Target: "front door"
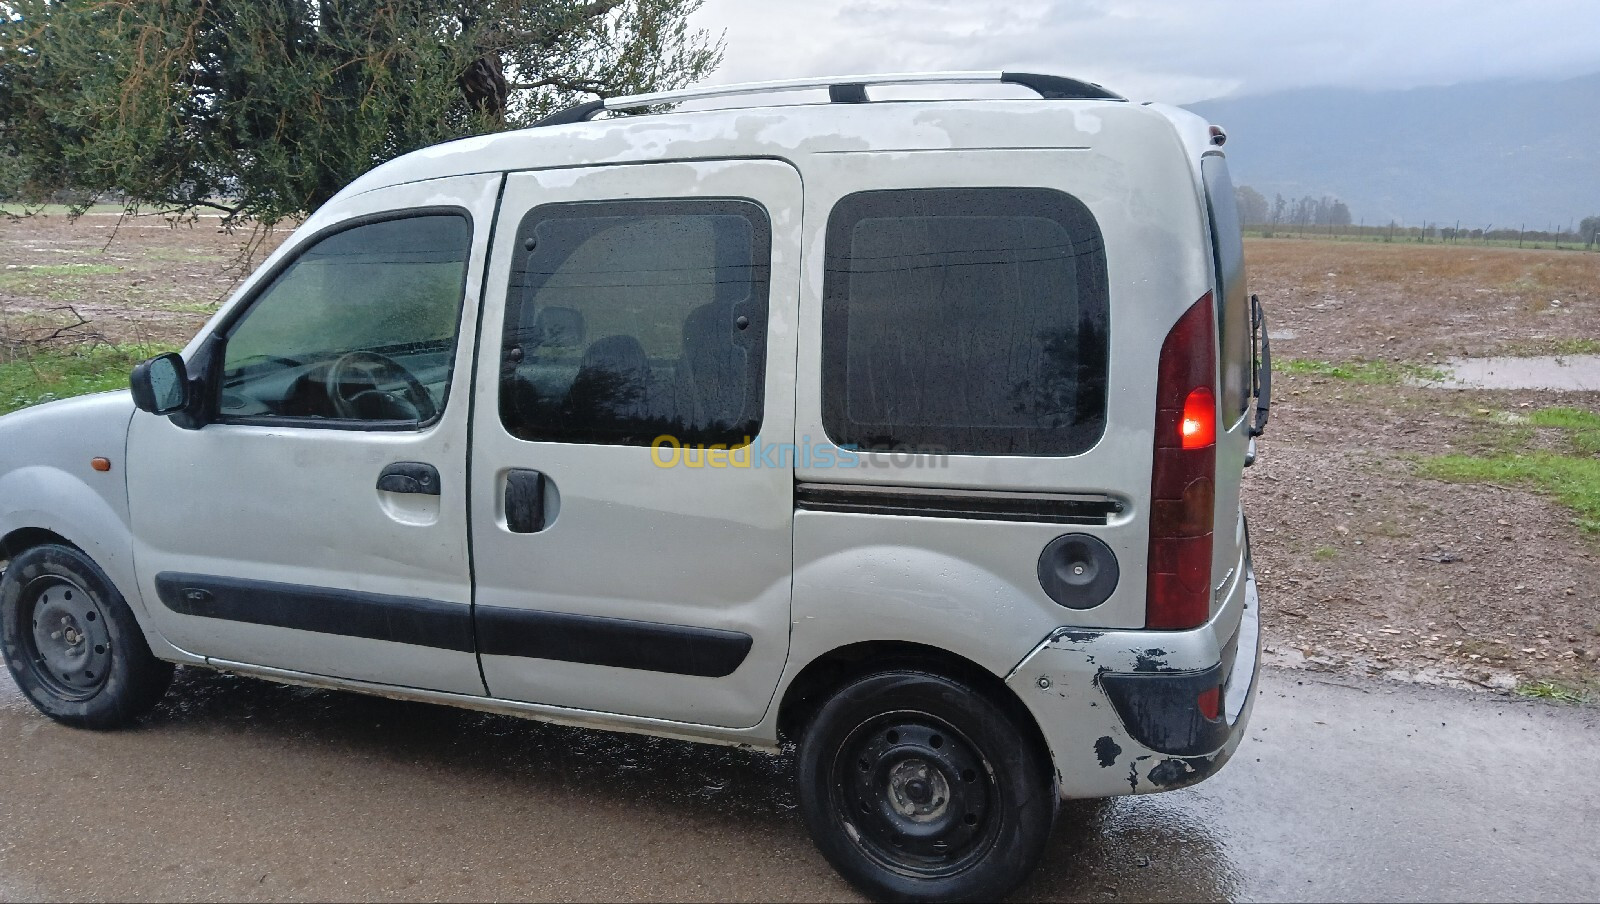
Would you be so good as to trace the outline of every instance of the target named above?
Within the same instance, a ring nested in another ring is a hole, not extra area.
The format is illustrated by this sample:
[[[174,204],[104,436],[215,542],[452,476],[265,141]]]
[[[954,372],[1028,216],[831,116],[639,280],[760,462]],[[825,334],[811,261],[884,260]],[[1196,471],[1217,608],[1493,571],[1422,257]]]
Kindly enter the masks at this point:
[[[473,176],[380,190],[342,203],[337,224],[302,238],[263,271],[190,356],[191,367],[216,360],[206,390],[216,413],[196,430],[144,412],[134,415],[128,442],[128,483],[140,591],[157,629],[178,647],[217,660],[410,687],[483,694],[471,628],[471,589],[467,542],[466,444],[478,292],[500,176]]]
[[[471,471],[477,633],[485,682],[494,697],[731,728],[757,724],[772,698],[788,650],[792,522],[793,430],[801,183],[793,167],[773,160],[645,164],[514,174],[507,178],[491,261],[478,374]]]

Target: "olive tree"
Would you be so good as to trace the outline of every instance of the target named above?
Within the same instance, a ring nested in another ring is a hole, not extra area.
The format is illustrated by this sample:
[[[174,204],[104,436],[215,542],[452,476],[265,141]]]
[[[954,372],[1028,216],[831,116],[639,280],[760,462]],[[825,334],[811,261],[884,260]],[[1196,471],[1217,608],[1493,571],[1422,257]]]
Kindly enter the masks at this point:
[[[356,175],[387,159],[442,140],[526,125],[552,110],[584,99],[680,87],[706,76],[721,60],[721,40],[686,25],[699,0],[39,0],[7,0],[0,8],[0,195],[13,207],[69,194],[80,209],[97,198],[114,198],[129,207],[181,215],[218,210],[228,226],[249,220],[266,225],[316,208]]]
[[[1581,220],[1579,226],[1579,233],[1588,248],[1600,243],[1600,216],[1590,216]]]

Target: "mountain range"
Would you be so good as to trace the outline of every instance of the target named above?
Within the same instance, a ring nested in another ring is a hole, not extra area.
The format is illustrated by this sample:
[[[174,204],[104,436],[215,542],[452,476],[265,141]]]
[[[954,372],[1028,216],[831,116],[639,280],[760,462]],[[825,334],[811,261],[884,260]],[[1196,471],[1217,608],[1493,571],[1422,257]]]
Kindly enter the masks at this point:
[[[1270,199],[1332,196],[1347,202],[1355,219],[1368,225],[1435,223],[1473,228],[1563,229],[1585,216],[1600,215],[1600,73],[1561,81],[1496,81],[1399,90],[1312,88],[1191,103],[1188,108],[1226,129],[1230,169],[1235,183],[1253,187]]]

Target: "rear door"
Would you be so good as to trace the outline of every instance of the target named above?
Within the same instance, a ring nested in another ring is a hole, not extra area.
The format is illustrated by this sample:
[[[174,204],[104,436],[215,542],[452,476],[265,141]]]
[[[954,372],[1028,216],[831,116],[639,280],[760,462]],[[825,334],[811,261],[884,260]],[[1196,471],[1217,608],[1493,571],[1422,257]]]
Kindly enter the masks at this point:
[[[792,460],[772,453],[792,442],[801,184],[794,168],[776,161],[718,161],[601,167],[511,174],[507,181],[493,249],[477,379],[471,474],[476,627],[485,682],[495,697],[588,710],[731,727],[756,725],[770,701],[788,650],[793,491]]]
[[[1216,514],[1213,551],[1213,577],[1225,585],[1236,575],[1243,539],[1240,496],[1243,470],[1251,438],[1248,413],[1253,392],[1251,316],[1241,232],[1235,193],[1224,157],[1214,152],[1202,158],[1202,172],[1209,216],[1215,278],[1213,291],[1218,319],[1219,359],[1217,455],[1216,460]],[[1226,594],[1213,597],[1220,602]]]

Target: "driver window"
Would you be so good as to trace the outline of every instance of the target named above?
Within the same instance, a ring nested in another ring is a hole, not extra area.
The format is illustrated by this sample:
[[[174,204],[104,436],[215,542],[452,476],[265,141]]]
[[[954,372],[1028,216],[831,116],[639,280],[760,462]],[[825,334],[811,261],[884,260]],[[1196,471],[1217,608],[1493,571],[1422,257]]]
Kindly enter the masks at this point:
[[[218,410],[223,420],[292,419],[380,422],[398,427],[431,423],[444,408],[456,349],[472,230],[466,216],[438,213],[374,222],[334,233],[312,244],[272,281],[228,332]]]

